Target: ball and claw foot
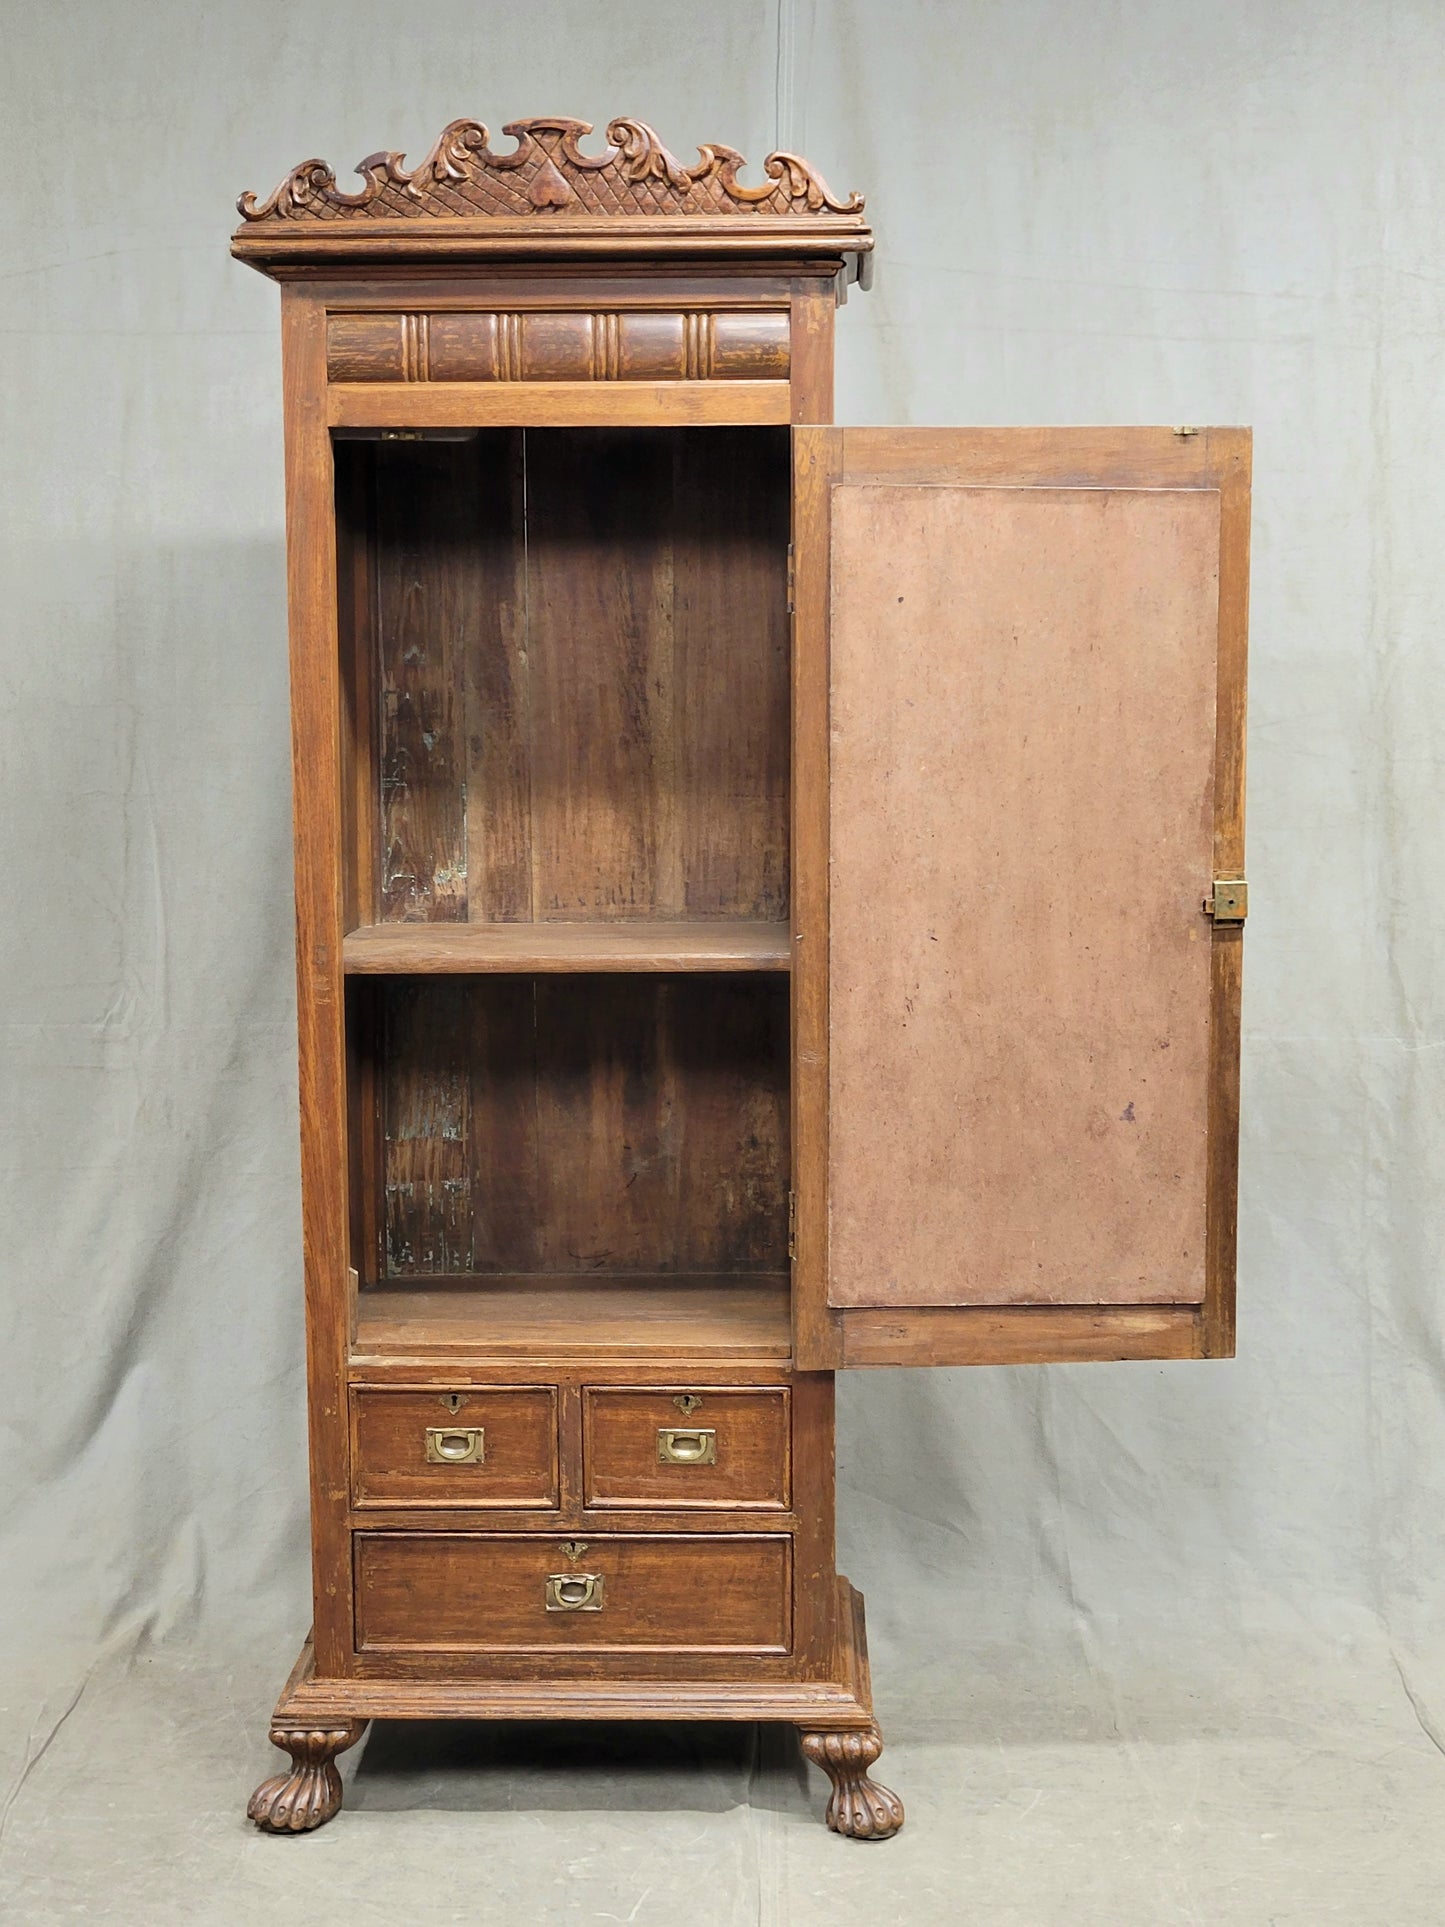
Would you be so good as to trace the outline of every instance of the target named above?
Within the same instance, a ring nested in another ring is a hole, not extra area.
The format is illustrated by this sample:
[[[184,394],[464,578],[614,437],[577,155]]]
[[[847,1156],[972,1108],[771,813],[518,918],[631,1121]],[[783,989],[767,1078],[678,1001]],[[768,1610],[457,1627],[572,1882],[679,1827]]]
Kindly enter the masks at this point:
[[[882,1752],[882,1739],[876,1727],[847,1731],[801,1732],[801,1744],[804,1755],[827,1774],[833,1786],[826,1814],[828,1827],[839,1834],[859,1840],[880,1840],[893,1836],[904,1823],[904,1808],[895,1793],[870,1779],[868,1771]]]
[[[246,1814],[261,1830],[276,1833],[308,1832],[331,1820],[342,1806],[343,1788],[335,1757],[359,1742],[369,1722],[362,1721],[319,1727],[273,1725],[269,1734],[272,1744],[291,1755],[291,1770],[268,1779],[254,1791]]]

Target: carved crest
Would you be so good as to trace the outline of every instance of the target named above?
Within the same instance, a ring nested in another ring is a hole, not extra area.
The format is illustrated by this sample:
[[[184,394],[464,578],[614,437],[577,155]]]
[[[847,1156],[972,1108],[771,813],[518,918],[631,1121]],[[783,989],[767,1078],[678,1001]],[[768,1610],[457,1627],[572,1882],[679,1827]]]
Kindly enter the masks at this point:
[[[317,158],[300,163],[263,202],[245,192],[237,204],[245,223],[395,220],[416,216],[474,218],[533,219],[554,214],[591,216],[860,215],[862,197],[836,198],[815,170],[799,156],[775,151],[763,163],[764,182],[749,186],[737,179],[746,162],[736,150],[722,145],[701,145],[697,165],[685,167],[645,123],[624,117],[609,122],[602,153],[585,154],[579,142],[593,131],[589,122],[560,118],[519,120],[502,131],[517,143],[512,152],[493,152],[487,128],[471,119],[451,122],[418,167],[409,171],[396,151],[371,154],[356,169],[364,184],[356,193],[339,189],[331,166]]]

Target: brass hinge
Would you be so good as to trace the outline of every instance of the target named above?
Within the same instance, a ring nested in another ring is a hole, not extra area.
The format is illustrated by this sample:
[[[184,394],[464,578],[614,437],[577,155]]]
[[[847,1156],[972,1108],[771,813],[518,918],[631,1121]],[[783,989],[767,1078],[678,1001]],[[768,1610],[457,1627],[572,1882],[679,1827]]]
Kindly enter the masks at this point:
[[[1244,879],[1215,879],[1211,893],[1203,901],[1202,910],[1217,923],[1242,924],[1246,919],[1248,907],[1248,885]]]
[[[795,1191],[790,1190],[788,1196],[788,1224],[787,1257],[792,1262],[796,1257],[797,1201]]]
[[[791,615],[795,612],[795,557],[794,546],[791,542],[788,547],[787,558],[787,613]]]

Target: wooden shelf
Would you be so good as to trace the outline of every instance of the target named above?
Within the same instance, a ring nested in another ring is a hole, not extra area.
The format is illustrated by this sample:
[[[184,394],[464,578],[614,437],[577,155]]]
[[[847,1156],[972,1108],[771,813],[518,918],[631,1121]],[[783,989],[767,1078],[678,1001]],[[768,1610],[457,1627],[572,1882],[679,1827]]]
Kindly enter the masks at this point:
[[[368,926],[349,933],[342,944],[345,973],[374,975],[569,972],[786,971],[790,963],[790,928],[784,923],[713,920],[684,922],[572,923],[398,923]]]
[[[582,1359],[678,1358],[787,1359],[791,1352],[788,1281],[785,1274],[603,1275],[570,1276],[550,1274],[418,1279],[415,1285],[385,1284],[358,1292],[353,1365],[405,1359],[536,1359],[540,1365]]]

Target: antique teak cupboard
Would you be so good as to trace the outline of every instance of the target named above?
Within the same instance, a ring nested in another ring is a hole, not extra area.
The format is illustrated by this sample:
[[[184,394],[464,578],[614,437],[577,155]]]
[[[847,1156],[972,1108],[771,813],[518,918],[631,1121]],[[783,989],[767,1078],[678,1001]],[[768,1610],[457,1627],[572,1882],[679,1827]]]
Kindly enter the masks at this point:
[[[1241,429],[835,429],[832,420],[834,309],[873,244],[861,207],[784,153],[751,185],[725,146],[682,165],[643,123],[533,119],[505,132],[456,121],[417,168],[378,153],[347,193],[322,161],[305,162],[262,204],[246,195],[232,251],[282,284],[305,1256],[315,1620],[270,1732],[293,1766],[257,1790],[250,1815],[278,1832],[318,1826],[341,1804],[336,1759],[375,1717],[717,1718],[791,1723],[832,1783],[829,1824],[863,1839],[895,1832],[902,1805],[868,1776],[877,1754],[860,1597],[834,1568],[833,1372],[842,1367],[1225,1356],[1232,1351],[1250,437]]]

